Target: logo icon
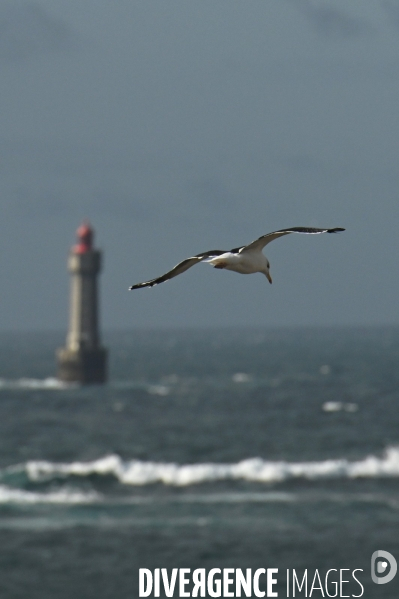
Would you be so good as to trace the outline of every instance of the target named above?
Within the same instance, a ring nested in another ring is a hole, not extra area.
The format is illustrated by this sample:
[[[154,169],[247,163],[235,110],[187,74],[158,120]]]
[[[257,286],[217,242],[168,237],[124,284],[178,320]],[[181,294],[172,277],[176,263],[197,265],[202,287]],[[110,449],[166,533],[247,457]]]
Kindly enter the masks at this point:
[[[371,577],[373,582],[377,584],[385,584],[391,581],[395,576],[397,572],[397,562],[393,555],[386,551],[382,550],[378,550],[373,553],[371,559]],[[381,574],[385,574],[382,577]]]

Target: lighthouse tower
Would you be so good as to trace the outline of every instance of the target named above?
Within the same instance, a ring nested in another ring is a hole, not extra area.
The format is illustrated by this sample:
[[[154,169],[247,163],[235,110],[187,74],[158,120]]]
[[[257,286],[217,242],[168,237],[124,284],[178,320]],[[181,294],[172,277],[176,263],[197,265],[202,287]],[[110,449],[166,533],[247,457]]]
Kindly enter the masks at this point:
[[[98,295],[97,278],[101,268],[101,252],[93,247],[94,232],[88,223],[84,223],[77,229],[77,244],[71,249],[68,261],[68,269],[71,275],[70,317],[66,345],[57,351],[58,363],[58,379],[67,382],[76,382],[84,384],[95,383],[104,383],[106,379],[107,352],[100,342],[98,316]]]

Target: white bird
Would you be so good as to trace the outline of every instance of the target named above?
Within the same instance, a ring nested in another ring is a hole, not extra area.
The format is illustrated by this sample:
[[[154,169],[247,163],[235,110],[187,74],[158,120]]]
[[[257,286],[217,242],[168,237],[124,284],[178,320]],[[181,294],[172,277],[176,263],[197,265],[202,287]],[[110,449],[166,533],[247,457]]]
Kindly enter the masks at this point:
[[[346,229],[340,228],[329,229],[298,227],[289,228],[269,233],[260,237],[246,246],[235,248],[229,251],[219,250],[208,251],[188,258],[177,264],[174,268],[163,275],[157,278],[131,286],[129,290],[145,287],[150,287],[166,281],[184,272],[196,264],[205,260],[217,269],[224,269],[229,270],[243,274],[250,274],[258,272],[265,274],[269,282],[272,283],[272,279],[270,273],[270,265],[269,261],[263,253],[262,250],[268,243],[282,236],[292,233],[312,234],[333,233],[344,231]]]

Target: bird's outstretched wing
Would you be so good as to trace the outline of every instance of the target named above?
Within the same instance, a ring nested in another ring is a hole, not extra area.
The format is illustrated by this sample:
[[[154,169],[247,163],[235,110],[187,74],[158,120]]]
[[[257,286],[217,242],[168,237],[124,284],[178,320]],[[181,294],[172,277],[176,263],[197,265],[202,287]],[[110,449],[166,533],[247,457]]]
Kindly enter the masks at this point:
[[[253,250],[260,251],[269,243],[274,240],[282,236],[292,233],[310,234],[333,233],[344,231],[346,229],[340,228],[324,229],[320,228],[298,227],[292,227],[294,228],[285,229],[269,233],[260,237],[249,244],[240,248],[236,248],[235,250],[230,250],[234,253],[240,253],[245,252],[249,250]]]
[[[166,281],[181,274],[196,264],[206,259],[224,254],[226,251],[219,250],[215,250],[202,253],[186,259],[179,263],[172,269],[163,275],[157,278],[131,286],[128,290],[132,290],[144,287],[151,287]]]

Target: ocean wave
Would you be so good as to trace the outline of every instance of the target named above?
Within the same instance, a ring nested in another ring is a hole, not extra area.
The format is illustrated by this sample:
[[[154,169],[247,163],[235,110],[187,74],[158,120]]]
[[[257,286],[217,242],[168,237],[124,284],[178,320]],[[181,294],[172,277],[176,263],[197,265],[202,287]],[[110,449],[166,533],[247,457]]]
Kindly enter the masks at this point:
[[[209,463],[180,465],[175,463],[146,462],[138,460],[124,461],[117,455],[109,455],[90,462],[57,463],[33,460],[17,466],[10,467],[0,473],[0,480],[7,481],[8,477],[25,474],[30,483],[41,483],[59,479],[67,479],[71,477],[111,477],[117,479],[122,485],[142,486],[158,483],[179,487],[226,480],[241,480],[258,483],[277,483],[292,479],[306,479],[310,480],[340,478],[354,479],[365,478],[399,477],[399,447],[389,447],[381,457],[371,455],[357,461],[350,461],[346,458],[309,462],[268,461],[260,458],[249,458],[233,464]]]
[[[4,485],[0,485],[0,504],[83,504],[91,504],[100,501],[101,497],[96,491],[89,491],[85,492],[78,490],[64,488],[59,490],[46,493],[33,492],[21,489],[12,488]]]
[[[33,389],[48,390],[61,389],[59,390],[74,388],[77,384],[63,382],[53,377],[49,377],[44,379],[26,378],[25,377],[18,379],[0,379],[0,389],[25,389],[31,390]]]

